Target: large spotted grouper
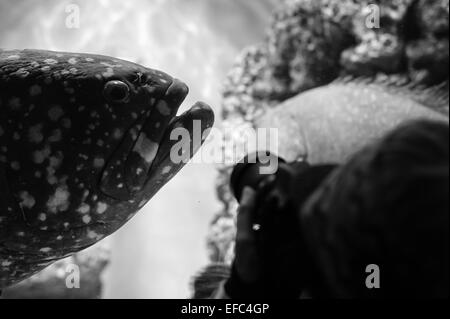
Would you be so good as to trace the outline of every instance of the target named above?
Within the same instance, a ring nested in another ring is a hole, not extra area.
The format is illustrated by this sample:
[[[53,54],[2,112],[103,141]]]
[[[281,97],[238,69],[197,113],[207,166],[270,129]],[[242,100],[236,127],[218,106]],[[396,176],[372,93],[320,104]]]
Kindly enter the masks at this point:
[[[206,105],[200,102],[178,118],[175,114],[188,93],[187,85],[166,74],[125,61],[104,56],[31,50],[0,50],[0,288],[9,286],[34,274],[53,262],[90,246],[114,232],[136,214],[186,163],[200,147],[214,121],[213,111]],[[185,128],[190,134],[190,141],[171,138],[173,128]],[[177,160],[172,160],[170,154],[175,146],[179,147]],[[198,139],[193,136],[194,127],[198,127]]]
[[[340,79],[328,85],[307,91],[287,101],[276,108],[271,110],[258,120],[256,126],[263,128],[278,127],[279,141],[277,153],[288,161],[307,160],[312,164],[343,163],[349,159],[363,147],[381,138],[386,134],[405,122],[422,119],[434,120],[448,122],[449,99],[448,94],[448,82],[434,87],[426,88],[393,77],[384,79]]]

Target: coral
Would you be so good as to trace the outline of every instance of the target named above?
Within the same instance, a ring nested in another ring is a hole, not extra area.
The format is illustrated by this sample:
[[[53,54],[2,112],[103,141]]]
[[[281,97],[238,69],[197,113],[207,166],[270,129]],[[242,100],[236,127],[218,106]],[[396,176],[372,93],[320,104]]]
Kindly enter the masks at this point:
[[[448,79],[449,59],[449,0],[419,0],[412,11],[413,18],[416,23],[417,31],[419,36],[412,39],[406,46],[406,53],[408,64],[408,69],[412,78],[426,84],[431,84]]]

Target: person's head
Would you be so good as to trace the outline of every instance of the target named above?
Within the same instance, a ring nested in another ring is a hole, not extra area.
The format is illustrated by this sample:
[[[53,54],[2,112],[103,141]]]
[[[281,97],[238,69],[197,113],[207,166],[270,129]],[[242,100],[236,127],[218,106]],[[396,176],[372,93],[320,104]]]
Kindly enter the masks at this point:
[[[312,295],[320,297],[367,298],[376,297],[447,297],[449,292],[449,127],[447,123],[419,121],[403,125],[380,141],[364,149],[338,170],[312,195],[301,211],[301,226],[313,264]],[[379,284],[381,289],[367,288]]]

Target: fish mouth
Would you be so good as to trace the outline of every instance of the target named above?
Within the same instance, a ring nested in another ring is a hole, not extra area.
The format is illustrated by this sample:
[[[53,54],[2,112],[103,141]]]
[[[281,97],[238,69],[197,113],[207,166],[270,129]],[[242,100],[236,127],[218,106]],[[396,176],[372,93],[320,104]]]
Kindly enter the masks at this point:
[[[179,108],[184,101],[189,92],[187,85],[179,80],[174,79],[166,91],[164,96],[155,102],[152,107],[126,134],[121,144],[104,168],[100,182],[100,189],[107,196],[124,201],[133,199],[137,194],[143,191],[151,178],[154,171],[164,163],[165,167],[175,166],[180,164],[167,162],[174,142],[171,138],[172,129],[184,127],[192,137],[194,120],[200,120],[202,133],[214,124],[214,115],[210,107],[203,103],[199,102],[182,115],[176,116]],[[189,145],[193,155],[201,145]]]

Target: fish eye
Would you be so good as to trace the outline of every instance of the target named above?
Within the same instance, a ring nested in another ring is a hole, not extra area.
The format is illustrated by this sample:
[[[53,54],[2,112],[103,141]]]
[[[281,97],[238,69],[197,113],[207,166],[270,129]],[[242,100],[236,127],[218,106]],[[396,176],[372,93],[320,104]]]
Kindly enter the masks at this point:
[[[107,99],[111,102],[116,103],[123,103],[128,101],[130,94],[130,90],[129,86],[125,83],[121,81],[117,80],[113,80],[106,83],[104,87],[104,94]]]

